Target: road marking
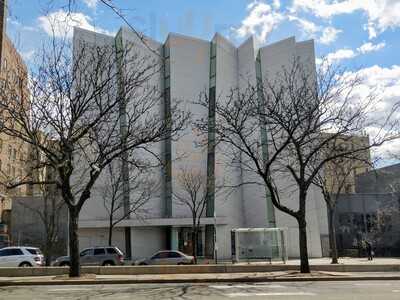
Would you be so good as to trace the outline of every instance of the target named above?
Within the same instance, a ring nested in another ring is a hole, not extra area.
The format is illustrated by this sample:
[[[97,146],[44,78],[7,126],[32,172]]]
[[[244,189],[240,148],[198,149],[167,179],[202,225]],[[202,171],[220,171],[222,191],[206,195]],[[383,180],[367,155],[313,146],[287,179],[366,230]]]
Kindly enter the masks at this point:
[[[231,298],[238,297],[248,297],[267,296],[316,296],[316,294],[315,293],[303,292],[274,292],[276,293],[270,292],[272,293],[233,293],[225,294],[225,296],[227,296]]]
[[[383,283],[356,283],[353,285],[358,286],[390,286],[393,284],[391,283],[385,283],[381,282]]]
[[[287,288],[287,287],[280,285],[272,285],[271,283],[271,285],[263,283],[255,283],[254,286],[261,287],[277,288]]]
[[[256,285],[215,285],[209,286],[210,288],[219,289],[227,289],[236,288],[240,289],[257,288],[263,288],[261,287],[270,288],[285,288],[284,286],[280,285],[274,285],[262,284],[258,284]]]
[[[49,289],[48,292],[64,292],[68,291],[66,292],[77,291],[83,291],[92,290],[89,288],[61,288],[57,289]]]

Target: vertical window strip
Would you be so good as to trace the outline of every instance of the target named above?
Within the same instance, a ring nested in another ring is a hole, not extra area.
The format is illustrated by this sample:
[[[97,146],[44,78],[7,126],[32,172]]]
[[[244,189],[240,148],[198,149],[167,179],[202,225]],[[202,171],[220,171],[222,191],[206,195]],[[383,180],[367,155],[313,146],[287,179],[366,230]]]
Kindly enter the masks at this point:
[[[164,217],[168,218],[172,217],[172,165],[171,142],[171,106],[170,83],[170,50],[168,45],[163,45],[164,67],[164,80],[163,84],[164,86],[164,119],[167,124],[168,129],[166,138],[164,142],[165,147],[164,160],[164,172],[165,194],[164,213]]]
[[[257,93],[259,104],[259,110],[261,114],[260,117],[260,130],[261,148],[264,161],[267,161],[269,156],[268,149],[268,140],[267,131],[265,123],[265,118],[262,113],[264,110],[265,102],[265,98],[263,93],[262,74],[261,62],[260,51],[258,51],[255,64],[256,74]],[[272,203],[271,196],[269,191],[266,186],[267,225],[270,227],[276,227],[275,213],[273,204]]]
[[[208,142],[207,165],[207,194],[206,217],[213,217],[215,209],[215,112],[216,90],[216,54],[217,48],[215,42],[210,42],[210,67],[209,90],[209,101],[208,124]]]

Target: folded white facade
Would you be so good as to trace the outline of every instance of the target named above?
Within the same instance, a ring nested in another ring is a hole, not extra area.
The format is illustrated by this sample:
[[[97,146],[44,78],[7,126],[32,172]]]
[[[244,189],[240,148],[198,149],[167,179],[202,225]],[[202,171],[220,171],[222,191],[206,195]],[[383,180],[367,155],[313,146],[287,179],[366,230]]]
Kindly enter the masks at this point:
[[[164,92],[164,97],[160,107],[160,113],[166,115],[174,101],[179,101],[181,108],[191,112],[193,119],[203,118],[213,120],[214,114],[212,107],[207,109],[195,103],[201,93],[206,93],[211,101],[223,101],[233,88],[243,89],[250,83],[256,84],[257,77],[268,78],[292,62],[295,56],[310,66],[310,70],[315,70],[315,58],[313,41],[309,41],[297,43],[293,37],[258,49],[251,37],[238,47],[217,33],[211,41],[170,33],[164,44],[147,39],[149,47],[156,50],[164,60],[164,70],[153,79],[155,86]],[[114,244],[124,250],[130,250],[126,246],[126,234],[129,234],[131,241],[131,255],[133,259],[148,256],[156,251],[164,249],[177,249],[189,252],[191,215],[188,209],[174,201],[173,191],[179,188],[176,178],[177,173],[183,168],[192,168],[200,171],[208,178],[215,178],[216,183],[223,181],[239,185],[244,182],[253,181],[261,182],[259,178],[237,165],[233,166],[224,155],[224,148],[214,146],[210,141],[213,137],[211,132],[207,137],[202,137],[190,126],[178,141],[168,140],[157,146],[161,156],[167,164],[159,174],[161,185],[159,194],[147,204],[147,213],[144,219],[133,216],[117,225],[114,234]],[[275,209],[270,202],[265,187],[261,185],[244,185],[229,193],[216,193],[208,199],[206,210],[201,221],[202,229],[199,240],[199,255],[211,256],[213,252],[213,229],[215,224],[219,259],[231,259],[231,230],[237,228],[283,227],[288,229],[288,257],[299,257],[297,222],[294,218]],[[107,213],[102,204],[100,189],[94,191],[82,210],[79,224],[80,248],[107,244]],[[320,192],[315,188],[311,188],[307,200],[307,219],[309,255],[313,257],[322,257],[324,251],[329,248],[326,209]],[[138,44],[137,50],[153,55],[129,29],[123,27],[115,37],[108,36],[76,28],[74,32],[74,44],[82,40],[90,43],[115,45],[116,40]],[[282,201],[287,205],[294,208],[298,207],[297,193],[289,192],[282,195]],[[198,144],[202,138],[208,138],[208,147],[202,147]],[[213,183],[210,179],[208,188],[213,189]],[[254,134],[262,135],[261,131]],[[101,179],[97,186],[102,185]]]

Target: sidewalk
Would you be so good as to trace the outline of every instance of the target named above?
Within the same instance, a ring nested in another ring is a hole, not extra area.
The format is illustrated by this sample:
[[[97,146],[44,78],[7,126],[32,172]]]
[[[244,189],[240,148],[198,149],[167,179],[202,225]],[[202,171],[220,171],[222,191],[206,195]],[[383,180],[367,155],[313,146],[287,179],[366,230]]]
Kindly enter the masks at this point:
[[[370,262],[366,257],[364,258],[344,257],[339,259],[339,264],[354,265],[393,265],[400,264],[400,258],[375,258]],[[325,257],[323,258],[310,258],[309,261],[310,265],[331,265],[331,258]],[[237,265],[255,264],[259,265],[260,264],[265,264],[269,265],[271,262],[256,261],[252,261],[248,262],[244,260],[238,263],[234,263]],[[286,263],[286,265],[300,265],[300,259],[289,259]],[[199,259],[199,264],[215,264],[214,260],[210,259]],[[218,264],[232,264],[232,262],[227,260],[222,261],[218,261]],[[273,261],[272,264],[275,265],[280,265],[285,264],[281,261]]]
[[[46,276],[24,277],[0,277],[0,286],[55,285],[119,284],[150,284],[173,283],[211,283],[256,282],[285,282],[308,281],[350,281],[373,280],[400,280],[400,272],[395,272],[391,273],[387,272],[383,273],[358,273],[320,272],[313,272],[310,274],[302,274],[296,271],[286,271],[284,272],[250,273],[229,273],[201,274],[184,274],[152,275],[99,275],[89,274],[77,279],[72,279],[65,276]]]

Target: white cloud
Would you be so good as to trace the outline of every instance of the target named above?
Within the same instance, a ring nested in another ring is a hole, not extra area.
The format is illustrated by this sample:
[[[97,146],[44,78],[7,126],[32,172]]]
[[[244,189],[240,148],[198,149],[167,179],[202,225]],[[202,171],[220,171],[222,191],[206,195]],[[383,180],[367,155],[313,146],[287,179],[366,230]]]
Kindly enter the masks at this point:
[[[316,39],[319,43],[327,45],[333,42],[337,39],[338,34],[343,31],[330,26],[326,27],[320,26],[308,20],[299,17],[294,15],[289,15],[288,20],[297,22],[299,28],[302,32],[305,37],[310,38]]]
[[[275,9],[279,9],[281,5],[280,0],[273,0],[273,6]]]
[[[326,54],[326,59],[328,63],[335,63],[345,59],[355,58],[357,55],[358,54],[351,49],[340,49],[335,52],[331,53],[330,52],[327,56]]]
[[[273,7],[263,2],[256,0],[248,5],[247,8],[248,13],[244,20],[241,22],[241,26],[233,29],[235,35],[241,38],[246,37],[250,35],[254,35],[257,40],[261,43],[265,43],[269,35],[277,26],[280,23],[284,20],[284,16],[277,10],[280,5],[280,1],[274,1]]]
[[[389,114],[392,110],[393,105],[400,102],[400,65],[393,65],[387,68],[376,65],[374,66],[358,70],[359,71],[349,73],[353,76],[357,76],[363,80],[361,85],[357,89],[355,93],[361,97],[365,97],[370,94],[373,93],[379,97],[379,101],[378,105],[375,105],[372,113],[374,118],[383,121]],[[385,143],[382,147],[374,149],[373,155],[376,157],[390,158],[391,153],[400,154],[400,139],[394,141]],[[370,134],[372,140],[378,133],[379,128],[372,127],[365,130]],[[396,112],[393,117],[398,120],[400,116],[400,112]]]
[[[364,44],[357,49],[361,54],[364,54],[370,52],[374,52],[379,50],[385,47],[386,46],[385,42],[382,42],[378,44],[374,44],[370,42]]]
[[[88,7],[93,9],[96,8],[98,1],[99,0],[84,0],[85,3]]]
[[[52,35],[54,34],[55,37],[66,37],[71,38],[73,33],[73,27],[77,26],[81,28],[106,34],[111,34],[110,32],[104,29],[92,25],[92,19],[88,16],[82,13],[68,13],[64,10],[60,10],[50,14],[46,16],[40,16],[38,19],[39,25],[47,34]]]
[[[343,48],[345,49],[340,49],[335,52],[330,53],[325,56],[326,61],[328,64],[337,63],[342,60],[346,59],[350,59],[358,56],[364,54],[377,51],[385,47],[386,43],[382,42],[378,44],[374,44],[369,42],[362,45],[354,51],[355,50]],[[322,63],[322,59],[317,57],[316,61],[317,65]]]
[[[335,41],[336,41],[338,34],[342,32],[342,30],[337,29],[333,27],[327,27],[323,29],[321,37],[319,38],[319,42],[327,45]]]
[[[314,37],[315,34],[321,30],[320,26],[319,26],[312,22],[302,18],[292,15],[291,15],[287,18],[291,21],[295,21],[298,23],[299,27],[303,32],[311,37]]]
[[[344,0],[340,1],[334,0],[294,0],[290,10],[293,12],[304,11],[309,12],[320,18],[331,18],[334,16],[342,14],[350,14],[356,11],[361,11],[365,13],[368,19],[368,23],[365,26],[369,33],[369,37],[373,38],[389,28],[393,28],[400,27],[400,1],[396,0]]]

